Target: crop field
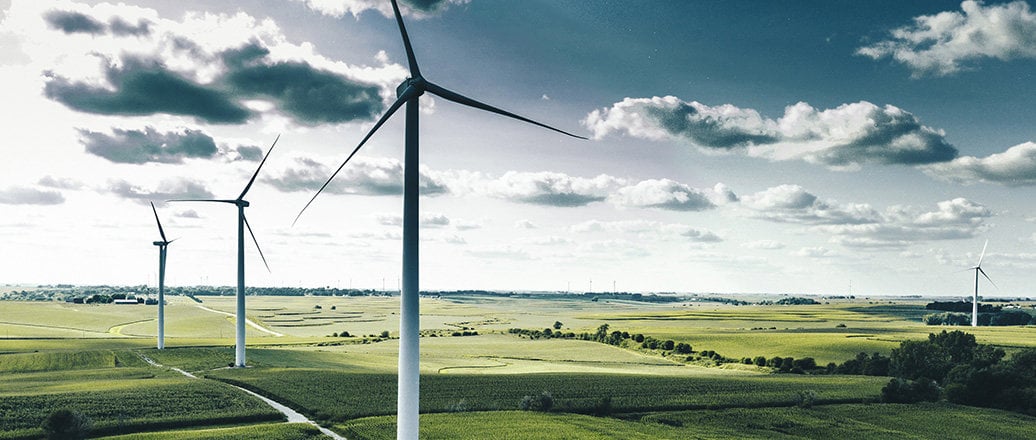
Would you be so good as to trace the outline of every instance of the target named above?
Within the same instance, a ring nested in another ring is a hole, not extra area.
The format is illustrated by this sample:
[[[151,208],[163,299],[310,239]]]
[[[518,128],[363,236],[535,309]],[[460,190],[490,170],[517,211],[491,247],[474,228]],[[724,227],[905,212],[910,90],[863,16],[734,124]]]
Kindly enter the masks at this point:
[[[641,375],[566,374],[511,374],[507,375],[426,375],[421,378],[421,412],[516,410],[524,396],[549,392],[553,397],[557,409],[567,412],[589,413],[607,397],[616,412],[635,412],[701,408],[792,405],[801,391],[813,391],[820,402],[875,401],[887,380],[881,377],[833,376],[814,377],[791,375],[676,377]],[[364,416],[393,414],[397,405],[395,374],[361,374],[311,369],[257,369],[212,371],[209,376],[248,388],[286,403],[320,419],[341,421]]]
[[[190,380],[181,376],[148,368],[111,368],[99,370],[72,370],[26,373],[4,373],[2,381],[4,387],[0,389],[0,438],[39,437],[41,424],[50,411],[59,408],[72,408],[93,420],[93,433],[133,432],[176,427],[279,420],[284,416],[257,399],[226,385],[210,381]]]
[[[105,440],[243,440],[266,439],[314,440],[327,438],[314,426],[304,423],[280,423],[276,424],[260,424],[248,426],[220,428],[177,430],[120,435],[98,438]]]
[[[512,328],[541,330],[559,325],[559,332],[592,333],[600,326],[690,344],[695,351],[713,350],[728,358],[788,356],[840,363],[860,352],[887,354],[903,340],[925,339],[929,332],[955,328],[923,326],[924,302],[836,302],[810,306],[732,305],[706,302],[646,303],[561,297],[527,298],[472,295],[422,299],[421,388],[422,434],[428,438],[544,437],[564,432],[567,438],[836,438],[855,431],[865,438],[916,438],[924,427],[946,427],[953,432],[1002,433],[999,438],[1019,438],[1036,427],[1032,418],[1003,412],[946,405],[856,405],[876,401],[888,377],[773,374],[770,369],[734,363],[719,366],[684,361],[684,357],[575,339],[532,339],[507,332]],[[240,385],[287,405],[354,438],[391,438],[394,434],[397,359],[398,297],[248,297],[248,369],[226,369],[234,358],[234,298],[201,296],[202,303],[173,295],[167,308],[166,350],[154,349],[157,307],[0,301],[0,438],[38,438],[42,419],[54,408],[71,407],[93,419],[94,436],[136,433],[114,438],[321,438],[309,425],[278,423],[282,414],[228,384]],[[998,345],[1008,350],[1036,346],[1036,327],[966,327],[980,342]],[[517,411],[524,398],[546,392],[554,399],[553,413]],[[142,361],[142,357],[204,377],[192,380]],[[812,410],[793,407],[806,391],[817,397]],[[603,407],[620,417],[594,417]],[[730,432],[731,423],[752,429]]]
[[[793,407],[769,408],[747,408],[653,413],[638,420],[624,420],[573,414],[549,414],[509,411],[429,414],[421,416],[420,438],[435,439],[537,438],[595,439],[603,438],[650,439],[826,439],[848,438],[866,440],[934,438],[960,440],[980,438],[1031,440],[1035,418],[1002,411],[943,404],[904,405],[900,404],[865,405],[859,404],[822,405],[808,409]],[[390,416],[359,419],[339,425],[335,428],[353,440],[373,440],[392,439],[395,435],[395,418]]]

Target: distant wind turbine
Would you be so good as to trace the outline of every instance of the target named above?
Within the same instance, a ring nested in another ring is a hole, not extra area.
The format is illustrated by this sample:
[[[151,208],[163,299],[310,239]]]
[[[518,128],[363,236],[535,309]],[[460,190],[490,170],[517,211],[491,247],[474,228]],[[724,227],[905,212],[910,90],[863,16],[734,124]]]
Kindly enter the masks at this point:
[[[167,247],[173,240],[167,240],[166,236],[163,229],[153,202],[150,203],[153,210],[158,228],[161,237],[161,241],[154,241],[153,244],[159,247],[159,262],[158,285],[158,324],[157,349],[164,349],[164,281],[167,251]]]
[[[978,327],[978,301],[979,279],[979,273],[983,276],[995,287],[996,285],[984,271],[981,266],[982,261],[988,244],[988,240],[986,240],[978,262],[971,270],[975,270],[975,284],[973,298],[973,308],[971,325],[974,327]]]
[[[247,228],[264,264],[269,272],[269,266],[244,213],[244,208],[250,205],[244,198],[256,179],[259,172],[279,139],[278,135],[242,192],[236,199],[183,199],[169,200],[173,202],[207,202],[226,203],[236,205],[238,213],[237,278],[238,276],[236,312],[236,340],[235,367],[246,367],[245,348],[245,323],[246,319],[245,306],[245,274],[244,251],[244,230]]]
[[[587,138],[572,134],[464,96],[428,81],[421,74],[396,0],[390,0],[406,53],[410,76],[396,88],[397,99],[387,110],[337,169],[303,208],[295,220],[296,221],[375,132],[402,106],[406,104],[405,150],[404,158],[403,267],[402,280],[397,412],[397,439],[414,439],[418,438],[419,414],[419,249],[419,212],[418,208],[419,190],[419,96],[428,92],[452,102],[512,118],[573,137],[583,139]]]

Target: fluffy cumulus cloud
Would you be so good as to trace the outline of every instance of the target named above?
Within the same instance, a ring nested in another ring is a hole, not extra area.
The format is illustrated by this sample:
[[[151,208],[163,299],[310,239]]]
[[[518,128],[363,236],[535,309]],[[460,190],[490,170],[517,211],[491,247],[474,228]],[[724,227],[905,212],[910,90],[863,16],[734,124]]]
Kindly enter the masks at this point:
[[[1016,1],[1004,4],[985,5],[981,2],[969,0],[961,3],[961,11],[949,11],[915,17],[912,24],[892,30],[890,38],[858,49],[857,54],[875,59],[890,58],[909,67],[915,76],[931,75],[938,76],[951,75],[969,67],[982,60],[993,59],[1004,61],[1020,58],[1036,58],[1036,16],[1025,1]]]
[[[609,197],[609,201],[619,206],[644,207],[680,211],[700,211],[710,209],[716,206],[710,199],[709,195],[703,191],[678,182],[667,179],[648,179],[632,185],[620,188]]]
[[[786,184],[769,188],[759,192],[741,197],[742,205],[752,210],[754,216],[776,222],[815,224],[855,224],[874,223],[880,219],[878,212],[866,204],[845,204],[822,200],[800,186]]]
[[[766,118],[755,110],[739,108],[729,104],[713,107],[696,102],[687,102],[673,96],[645,98],[626,98],[608,108],[594,110],[582,121],[598,139],[615,133],[644,139],[683,141],[707,152],[734,152],[775,160],[803,160],[837,169],[854,168],[866,163],[916,165],[949,161],[957,156],[958,150],[946,141],[943,131],[923,125],[918,117],[891,104],[881,107],[866,101],[841,105],[832,109],[819,110],[803,102],[787,107],[779,119]]]
[[[688,212],[712,209],[721,204],[736,202],[739,198],[722,183],[710,189],[698,189],[669,179],[647,180],[631,183],[626,179],[603,174],[589,178],[548,171],[538,172],[510,171],[496,177],[479,172],[464,170],[435,170],[422,165],[420,169],[420,194],[430,196],[450,194],[462,197],[489,197],[518,203],[554,207],[580,207],[599,202],[607,202],[619,207],[630,208],[647,208]],[[349,162],[323,190],[329,194],[384,195],[398,195],[402,193],[403,164],[394,158],[380,158],[358,157]],[[284,192],[315,191],[325,183],[333,170],[323,164],[329,162],[304,156],[296,156],[285,165],[275,164],[259,179]],[[529,223],[515,227],[530,228],[535,226]]]
[[[392,17],[393,13],[389,2],[382,0],[294,0],[304,3],[310,8],[323,14],[335,17],[341,17],[348,13],[356,17],[361,13],[368,10],[375,10],[388,17]],[[421,18],[442,11],[452,5],[458,5],[467,3],[471,0],[398,0],[402,14]]]
[[[321,56],[310,43],[291,43],[271,19],[260,20],[241,12],[234,14],[187,14],[179,21],[162,18],[155,10],[124,5],[101,4],[90,6],[66,2],[23,2],[12,8],[8,22],[24,38],[22,50],[46,67],[44,95],[75,110],[94,114],[131,116],[174,115],[212,124],[240,124],[265,115],[283,116],[300,125],[332,124],[371,119],[382,111],[386,99],[392,98],[394,85],[407,75],[402,66],[379,59],[374,66],[351,65]]]
[[[64,203],[65,199],[63,195],[57,191],[21,186],[14,186],[6,188],[0,189],[0,204],[9,205],[55,205]]]
[[[124,180],[114,180],[109,182],[106,191],[117,196],[142,203],[147,203],[151,201],[159,202],[171,199],[212,199],[216,197],[209,191],[203,183],[193,180],[182,178],[168,180],[163,180],[154,188],[144,188]]]
[[[981,182],[999,184],[1009,186],[1031,186],[1036,185],[1036,143],[1027,142],[1012,147],[1001,153],[993,154],[983,158],[968,156],[960,157],[949,162],[929,165],[921,168],[926,173],[935,178],[965,184],[971,184]]]
[[[891,206],[880,212],[866,204],[842,203],[822,199],[797,185],[782,185],[742,197],[741,204],[750,211],[751,216],[768,221],[809,225],[813,232],[829,235],[831,242],[854,248],[900,248],[924,241],[961,239],[973,237],[986,228],[985,221],[995,214],[988,208],[969,199],[959,198],[938,202],[934,210],[909,206]],[[776,242],[763,241],[744,244],[745,247],[756,249],[775,249],[783,246]]]
[[[205,159],[222,158],[226,160],[238,160],[259,161],[264,153],[261,147],[247,145],[234,147],[227,145],[217,145],[213,137],[200,130],[183,128],[173,131],[163,132],[149,126],[139,130],[115,128],[109,133],[86,130],[79,130],[79,139],[88,153],[101,157],[115,163],[141,164],[150,162],[161,163],[183,163],[184,159]]]
[[[357,157],[344,167],[323,191],[331,194],[382,195],[402,195],[403,177],[403,164],[397,160],[390,158],[361,158]],[[305,191],[316,191],[326,182],[333,170],[321,161],[309,157],[297,156],[288,165],[271,169],[261,180],[284,192]],[[420,190],[422,195],[440,195],[449,193],[449,189],[441,176],[422,165],[420,172]]]
[[[490,196],[522,203],[561,207],[575,207],[605,200],[614,189],[624,182],[620,179],[603,174],[593,178],[582,178],[554,172],[519,172],[511,171],[498,178],[486,182],[485,191]]]

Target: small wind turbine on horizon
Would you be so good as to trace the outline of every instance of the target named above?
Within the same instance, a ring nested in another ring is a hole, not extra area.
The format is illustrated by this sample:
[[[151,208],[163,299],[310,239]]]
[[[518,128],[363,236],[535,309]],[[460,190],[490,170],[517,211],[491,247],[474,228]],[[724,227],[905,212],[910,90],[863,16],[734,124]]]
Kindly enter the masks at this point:
[[[976,327],[978,326],[978,302],[979,280],[979,273],[983,276],[995,287],[996,285],[984,271],[981,266],[988,244],[988,240],[986,240],[981,253],[977,264],[969,270],[975,270],[975,281],[973,297],[973,306],[971,326]]]
[[[302,209],[296,218],[295,222],[375,132],[402,106],[406,103],[403,205],[403,258],[401,300],[397,411],[397,439],[417,439],[419,423],[419,250],[419,212],[418,208],[419,192],[419,97],[428,92],[452,102],[512,118],[576,138],[587,139],[463,96],[428,81],[421,74],[396,0],[390,0],[405,49],[410,76],[396,88],[397,98],[354,149]]]
[[[158,320],[157,349],[164,349],[164,307],[165,303],[164,298],[164,282],[167,251],[167,246],[176,239],[170,240],[167,239],[158,216],[157,211],[152,201],[151,205],[162,241],[154,241],[153,244],[159,247],[159,261],[158,284]]]
[[[236,199],[182,199],[168,200],[172,202],[209,202],[233,204],[237,207],[238,215],[237,274],[238,279],[236,301],[236,336],[235,367],[246,367],[245,348],[245,324],[246,320],[245,305],[245,274],[244,251],[244,229],[248,230],[264,264],[269,272],[269,266],[244,213],[244,208],[250,206],[249,202],[244,199],[257,177],[259,172],[279,139],[279,134],[241,193]]]

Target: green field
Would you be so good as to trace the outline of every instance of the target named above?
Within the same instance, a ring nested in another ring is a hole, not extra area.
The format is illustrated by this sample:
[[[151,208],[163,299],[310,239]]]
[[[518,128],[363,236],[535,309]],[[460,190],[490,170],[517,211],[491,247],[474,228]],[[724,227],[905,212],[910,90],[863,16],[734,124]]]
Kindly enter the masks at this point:
[[[607,397],[615,412],[637,412],[703,408],[776,406],[795,404],[800,391],[813,390],[819,402],[851,402],[876,401],[887,379],[873,377],[776,375],[681,377],[642,375],[568,374],[450,375],[424,375],[421,380],[421,412],[516,410],[524,395],[537,395],[545,391],[553,395],[555,409],[566,412],[590,413]],[[257,368],[242,370],[216,370],[208,376],[258,391],[323,420],[341,421],[359,417],[393,414],[396,408],[396,378],[394,374],[363,374],[299,368]]]
[[[1036,418],[1001,411],[944,404],[901,405],[897,404],[844,404],[820,406],[808,409],[798,408],[747,408],[656,413],[637,420],[626,420],[570,414],[548,414],[511,411],[433,414],[421,415],[420,437],[424,439],[546,438],[581,439],[619,438],[630,439],[871,439],[877,440],[934,438],[967,440],[980,438],[1013,439],[1031,439]],[[395,417],[386,416],[356,420],[335,427],[352,440],[378,440],[395,438]]]
[[[914,405],[858,404],[876,401],[888,377],[774,374],[770,369],[733,363],[716,366],[658,350],[625,348],[577,339],[532,339],[507,333],[512,328],[543,330],[560,321],[562,332],[594,332],[598,326],[691,344],[695,351],[713,350],[730,359],[759,356],[814,357],[818,363],[843,362],[860,352],[889,354],[902,340],[925,339],[929,332],[945,329],[920,324],[924,302],[837,302],[807,306],[737,306],[703,302],[645,303],[558,297],[524,298],[473,295],[422,299],[421,380],[422,437],[429,438],[845,438],[922,438],[939,428],[939,438],[1021,438],[1036,429],[1033,418],[1005,412],[940,404]],[[258,328],[248,326],[248,369],[227,369],[233,358],[234,298],[202,296],[203,304],[181,297],[171,297],[167,311],[166,350],[155,350],[155,307],[8,301],[0,301],[0,438],[37,438],[48,411],[66,406],[91,418],[95,436],[137,432],[119,438],[321,438],[310,425],[274,423],[284,417],[260,401],[227,384],[237,384],[274,399],[353,438],[391,438],[394,434],[397,353],[398,297],[248,297],[248,317]],[[979,341],[1012,350],[1036,346],[1035,327],[967,327]],[[525,397],[545,393],[553,396],[551,413],[516,411]],[[197,374],[202,379],[191,379],[145,362],[142,357]],[[813,409],[795,408],[803,392],[815,396]],[[460,330],[477,332],[478,336],[450,336]]]

